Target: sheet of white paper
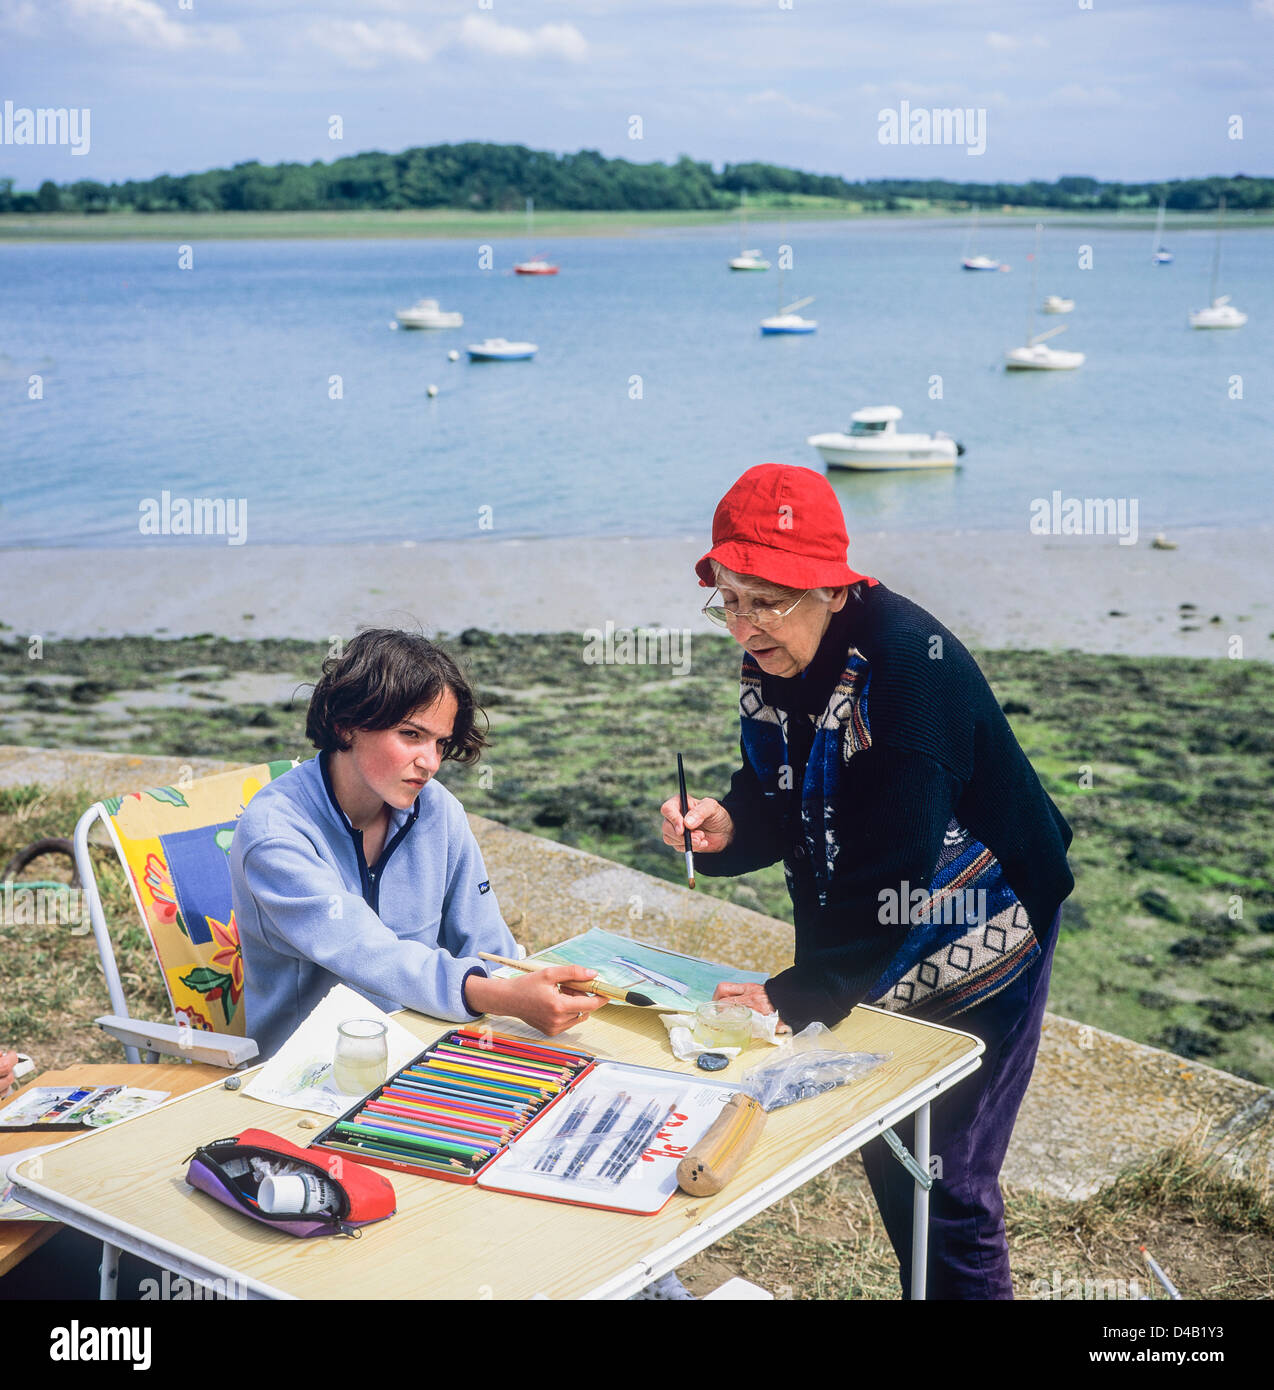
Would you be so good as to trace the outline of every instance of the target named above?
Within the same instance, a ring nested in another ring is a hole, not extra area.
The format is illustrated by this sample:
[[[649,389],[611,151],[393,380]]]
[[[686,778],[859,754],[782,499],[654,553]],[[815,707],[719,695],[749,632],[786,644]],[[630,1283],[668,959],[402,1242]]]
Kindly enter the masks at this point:
[[[350,988],[339,984],[322,1000],[277,1053],[244,1089],[245,1095],[277,1105],[308,1110],[334,1118],[348,1111],[361,1097],[338,1091],[332,1078],[332,1064],[339,1024],[352,1019],[373,1019],[387,1023],[388,1075],[392,1074],[425,1049],[425,1044]]]
[[[12,1220],[50,1221],[55,1219],[29,1207],[14,1198],[12,1185],[7,1176],[9,1168],[41,1153],[54,1146],[48,1144],[33,1146],[10,1154],[0,1155],[0,1221]]]

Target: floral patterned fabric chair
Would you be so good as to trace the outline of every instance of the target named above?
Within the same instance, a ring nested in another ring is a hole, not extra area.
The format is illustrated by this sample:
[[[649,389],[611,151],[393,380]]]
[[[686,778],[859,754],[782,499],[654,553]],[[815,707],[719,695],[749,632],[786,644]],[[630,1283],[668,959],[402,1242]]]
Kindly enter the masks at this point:
[[[256,790],[296,765],[284,759],[103,800],[86,809],[75,828],[75,855],[113,1011],[95,1021],[124,1044],[129,1062],[165,1053],[233,1068],[257,1055],[256,1043],[244,1036],[242,955],[234,916],[228,854],[236,821]],[[158,1024],[130,1018],[88,850],[89,830],[103,823],[124,868],[140,916],[159,960],[175,1023]]]

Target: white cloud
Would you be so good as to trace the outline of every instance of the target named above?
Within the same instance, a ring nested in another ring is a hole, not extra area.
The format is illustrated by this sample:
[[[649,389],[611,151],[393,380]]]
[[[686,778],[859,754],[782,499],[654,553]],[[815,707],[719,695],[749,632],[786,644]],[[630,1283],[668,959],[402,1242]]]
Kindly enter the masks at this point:
[[[1046,104],[1057,103],[1064,106],[1087,108],[1107,108],[1124,104],[1124,97],[1113,88],[1108,86],[1086,86],[1072,82],[1052,91],[1045,100]]]
[[[1042,35],[1036,35],[1026,38],[995,31],[989,31],[986,36],[986,42],[992,49],[1002,52],[1011,52],[1020,50],[1024,48],[1043,48],[1048,46],[1048,42]]]
[[[578,29],[571,23],[546,24],[533,31],[502,24],[492,19],[469,15],[461,25],[458,41],[463,46],[491,56],[521,58],[555,57],[574,62],[583,61],[588,55],[588,43]]]
[[[407,24],[396,20],[358,21],[323,19],[310,24],[308,34],[314,43],[332,53],[353,67],[365,69],[375,67],[385,58],[399,58],[417,62],[427,62],[433,55],[433,49]]]
[[[186,17],[175,17],[153,0],[67,0],[70,18],[86,22],[102,35],[124,40],[144,47],[174,51],[201,48],[209,48],[226,53],[239,51],[242,45],[237,32],[229,26],[202,23],[193,12],[186,12]]]
[[[40,16],[32,0],[0,0],[0,27],[6,31],[24,37],[37,37],[41,31]]]
[[[837,120],[836,113],[830,110],[805,103],[795,101],[776,89],[771,88],[757,93],[749,94],[745,99],[748,105],[765,104],[775,106],[796,115],[813,120]]]

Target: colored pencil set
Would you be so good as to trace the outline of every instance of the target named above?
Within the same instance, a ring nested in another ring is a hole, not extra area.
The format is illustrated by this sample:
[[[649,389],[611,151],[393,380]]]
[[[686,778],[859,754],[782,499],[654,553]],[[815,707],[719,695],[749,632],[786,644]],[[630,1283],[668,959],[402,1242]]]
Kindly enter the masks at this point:
[[[319,1135],[314,1146],[347,1155],[370,1165],[422,1173],[452,1181],[473,1182],[481,1170],[594,1063],[593,1056],[484,1029],[460,1028],[450,1031]]]

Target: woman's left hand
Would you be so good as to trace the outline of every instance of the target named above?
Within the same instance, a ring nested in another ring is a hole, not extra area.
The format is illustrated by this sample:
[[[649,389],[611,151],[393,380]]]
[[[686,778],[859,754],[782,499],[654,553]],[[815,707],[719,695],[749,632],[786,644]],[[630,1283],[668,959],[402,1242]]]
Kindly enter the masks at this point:
[[[762,984],[754,982],[736,982],[722,981],[716,988],[713,996],[714,1000],[726,1000],[743,1005],[767,1016],[777,1012],[769,999]],[[781,1033],[790,1032],[790,1028],[780,1019],[776,1031]]]

